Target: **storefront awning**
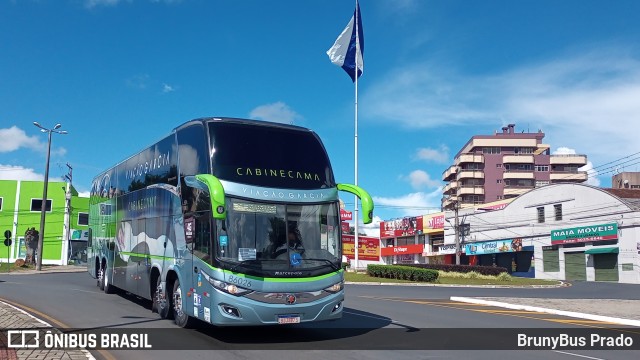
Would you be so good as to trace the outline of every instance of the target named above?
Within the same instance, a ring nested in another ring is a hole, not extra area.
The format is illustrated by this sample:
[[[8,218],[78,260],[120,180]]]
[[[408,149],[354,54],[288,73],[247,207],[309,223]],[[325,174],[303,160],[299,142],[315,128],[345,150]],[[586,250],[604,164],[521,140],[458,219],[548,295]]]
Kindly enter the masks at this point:
[[[617,247],[607,247],[603,248],[592,248],[585,251],[585,254],[604,254],[615,253],[615,254],[619,253],[619,248]]]

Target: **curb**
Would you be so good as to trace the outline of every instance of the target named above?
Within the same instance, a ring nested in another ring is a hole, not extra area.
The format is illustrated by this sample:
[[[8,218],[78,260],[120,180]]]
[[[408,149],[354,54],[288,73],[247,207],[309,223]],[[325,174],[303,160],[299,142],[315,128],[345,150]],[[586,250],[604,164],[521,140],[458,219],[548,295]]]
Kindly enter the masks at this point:
[[[554,288],[558,288],[571,286],[571,284],[567,283],[561,281],[559,285],[520,285],[522,286],[514,285],[474,285],[452,284],[440,284],[418,283],[414,283],[370,282],[350,282],[348,281],[344,284],[358,285],[362,285],[383,286],[387,285],[392,286],[407,286],[430,287],[441,287],[464,288],[514,288],[518,289],[537,288],[543,289]]]
[[[640,327],[640,320],[635,320],[583,313],[552,309],[526,305],[519,305],[487,300],[465,297],[460,297],[452,296],[449,300],[454,301],[468,303],[498,307],[510,309],[546,313],[564,316],[612,323],[637,327]]]
[[[87,268],[81,268],[77,269],[53,269],[41,271],[31,270],[18,270],[10,272],[0,272],[0,275],[25,275],[42,274],[65,273],[72,273],[87,272]]]
[[[27,316],[48,328],[57,329],[47,322],[40,319],[31,314],[26,311],[4,301],[0,300],[0,304],[4,305],[12,309],[17,312],[21,313]],[[88,350],[81,348],[83,349],[74,349],[75,351],[79,351],[85,356],[87,360],[97,360]],[[25,330],[18,327],[14,330]],[[43,355],[36,355],[35,358],[39,358]],[[65,351],[66,357],[70,356]],[[23,356],[18,356],[19,359]],[[24,328],[27,329],[29,328]],[[28,355],[27,358],[28,360]]]

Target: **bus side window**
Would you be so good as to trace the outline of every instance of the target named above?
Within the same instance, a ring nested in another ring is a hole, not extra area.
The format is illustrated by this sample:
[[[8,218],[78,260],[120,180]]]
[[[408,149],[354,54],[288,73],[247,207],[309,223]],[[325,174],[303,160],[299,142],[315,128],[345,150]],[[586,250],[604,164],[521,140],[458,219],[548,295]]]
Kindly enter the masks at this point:
[[[207,263],[212,264],[211,257],[211,211],[203,211],[195,214],[194,225],[194,231],[193,254]]]

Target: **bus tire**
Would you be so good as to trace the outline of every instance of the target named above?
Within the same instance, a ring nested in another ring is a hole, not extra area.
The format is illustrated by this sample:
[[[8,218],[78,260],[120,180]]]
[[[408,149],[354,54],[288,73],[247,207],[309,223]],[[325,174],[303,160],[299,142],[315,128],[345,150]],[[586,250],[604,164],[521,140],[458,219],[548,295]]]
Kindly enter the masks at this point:
[[[111,294],[115,292],[115,289],[113,285],[111,285],[108,279],[107,271],[106,266],[103,270],[103,277],[102,275],[103,282],[102,280],[103,283],[101,287],[106,294]]]
[[[153,299],[152,312],[157,312],[161,319],[167,319],[169,316],[171,308],[170,303],[166,295],[166,291],[161,290],[161,278],[162,277],[158,276],[156,284],[156,288],[153,295]]]
[[[194,319],[185,312],[184,297],[180,285],[179,279],[175,279],[172,295],[173,315],[175,324],[180,327],[185,328],[193,327]]]
[[[97,280],[98,286],[100,290],[104,291],[104,283],[105,269],[102,267],[100,267],[97,274]]]

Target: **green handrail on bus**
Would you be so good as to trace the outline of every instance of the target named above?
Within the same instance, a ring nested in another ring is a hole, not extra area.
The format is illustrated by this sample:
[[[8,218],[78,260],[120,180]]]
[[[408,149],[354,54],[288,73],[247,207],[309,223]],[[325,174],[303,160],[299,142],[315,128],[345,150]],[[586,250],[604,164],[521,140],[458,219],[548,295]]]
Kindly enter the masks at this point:
[[[372,199],[370,195],[363,189],[358,186],[350,184],[337,184],[337,189],[340,191],[344,191],[349,192],[359,197],[361,201],[362,205],[362,216],[364,224],[368,224],[372,222],[373,218],[373,214],[374,204]]]
[[[226,218],[225,197],[224,187],[223,186],[218,178],[212,175],[208,174],[199,174],[195,176],[197,180],[205,184],[209,190],[210,195],[213,218],[222,220]]]

